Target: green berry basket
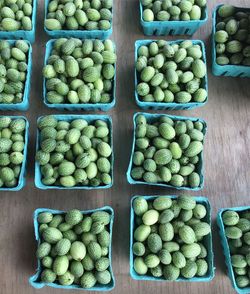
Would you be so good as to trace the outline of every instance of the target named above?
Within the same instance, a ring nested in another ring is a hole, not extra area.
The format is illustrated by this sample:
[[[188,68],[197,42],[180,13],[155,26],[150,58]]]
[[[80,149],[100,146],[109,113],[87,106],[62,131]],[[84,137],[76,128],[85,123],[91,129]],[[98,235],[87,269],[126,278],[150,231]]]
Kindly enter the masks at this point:
[[[135,219],[135,213],[133,207],[133,202],[136,198],[141,197],[147,200],[153,200],[159,197],[166,197],[172,199],[177,199],[177,196],[161,196],[155,195],[157,196],[135,196],[131,199],[130,222],[130,273],[131,277],[135,280],[148,281],[152,281],[159,282],[157,281],[165,282],[169,281],[160,277],[155,277],[147,274],[145,275],[140,275],[134,271],[134,267],[133,240],[134,242]],[[212,242],[212,235],[211,233],[205,237],[204,242],[208,254],[206,260],[208,264],[208,270],[206,275],[202,277],[195,277],[188,279],[181,277],[176,280],[176,282],[208,282],[213,279],[215,275],[214,258]],[[209,202],[207,198],[199,196],[194,198],[198,204],[202,204],[206,207],[207,213],[205,220],[211,227],[211,207]]]
[[[229,211],[242,212],[248,210],[250,210],[250,206],[245,206],[243,207],[225,208],[221,209],[217,215],[217,224],[219,228],[219,232],[224,255],[225,257],[225,262],[227,267],[228,275],[231,281],[231,283],[233,287],[236,291],[237,293],[244,294],[250,293],[250,288],[249,286],[245,288],[240,288],[237,286],[236,279],[231,261],[231,258],[229,246],[227,238],[225,234],[225,227],[223,223],[222,216],[225,211]]]
[[[250,77],[250,66],[236,65],[219,65],[216,61],[216,45],[215,38],[214,38],[216,30],[217,14],[218,9],[223,5],[221,4],[217,6],[216,6],[213,12],[212,19],[212,34],[211,38],[212,44],[212,71],[215,76],[220,76],[241,77]],[[244,10],[249,12],[250,10],[247,8],[242,8],[236,7],[237,10],[244,11]]]
[[[26,30],[8,31],[1,31],[0,34],[0,39],[13,39],[20,40],[18,39],[27,40],[31,43],[35,43],[36,26],[37,8],[37,4],[38,0],[33,0],[32,3],[32,8],[33,8],[31,20],[32,22],[32,28],[30,31]],[[13,3],[15,3],[14,1]]]
[[[91,103],[79,104],[81,103],[75,104],[65,103],[57,104],[53,104],[49,103],[46,97],[47,93],[46,84],[46,80],[47,79],[43,78],[43,100],[45,105],[50,108],[55,109],[62,111],[62,110],[77,111],[108,111],[115,106],[116,100],[116,64],[115,67],[115,75],[112,82],[113,85],[111,94],[112,98],[112,100],[108,103]],[[52,39],[47,42],[45,56],[44,64],[45,66],[53,48],[53,45],[56,40],[57,39]]]
[[[136,68],[135,69],[135,97],[136,103],[138,106],[144,110],[151,110],[149,109],[158,110],[185,110],[192,109],[203,106],[207,103],[208,99],[208,98],[203,102],[190,102],[186,103],[168,102],[145,102],[141,101],[139,96],[136,90],[136,86],[138,85],[138,74]],[[145,45],[146,46],[153,42],[158,40],[137,40],[135,43],[135,63],[136,63],[138,56],[138,50],[141,46]],[[203,42],[204,41],[196,40],[192,40],[193,45],[198,45],[201,47],[202,53],[202,58],[205,64],[206,65],[207,65],[206,60],[206,55],[205,46]],[[202,81],[201,85],[206,91],[208,94],[208,82],[207,73],[203,79],[202,77]],[[179,44],[185,40],[176,40],[178,41],[173,41],[167,42],[170,44]]]
[[[207,7],[204,8],[202,12],[202,17],[200,20],[178,21],[156,21],[148,22],[143,20],[143,7],[140,0],[140,21],[144,34],[149,36],[150,35],[184,35],[192,35],[202,26],[207,22],[208,18],[208,11]]]
[[[26,78],[24,85],[23,95],[23,99],[22,102],[18,103],[0,103],[0,111],[26,111],[29,107],[29,101],[31,84],[32,68],[33,67],[32,60],[32,47],[29,41],[27,41],[27,43],[29,46],[29,50],[27,54],[27,66],[28,64]],[[6,40],[10,43],[8,44],[14,45],[16,41],[17,40]]]
[[[131,155],[127,172],[127,179],[130,184],[134,184],[147,185],[162,187],[169,188],[173,188],[179,190],[185,190],[196,191],[201,190],[204,186],[204,171],[203,150],[199,155],[199,162],[196,171],[199,174],[200,178],[200,184],[198,187],[194,188],[188,187],[189,186],[176,187],[169,184],[161,183],[149,183],[141,180],[137,180],[133,179],[131,175],[131,171],[133,166],[133,155],[135,151],[135,144],[136,138],[135,134],[136,128],[136,120],[137,116],[142,115],[146,117],[147,121],[151,122],[164,116],[168,117],[175,121],[178,120],[182,121],[185,120],[190,120],[194,122],[198,121],[203,123],[202,124],[204,125],[203,131],[204,137],[205,135],[207,130],[207,126],[205,121],[199,118],[189,117],[177,116],[161,114],[141,113],[139,112],[134,115],[133,120],[134,131],[133,135],[133,139]]]
[[[105,189],[112,187],[113,183],[113,178],[114,178],[113,174],[114,160],[113,141],[113,137],[112,120],[110,116],[106,115],[54,115],[55,118],[59,120],[67,121],[71,121],[77,119],[83,119],[87,121],[88,122],[92,122],[99,119],[103,120],[108,124],[110,132],[110,142],[109,142],[112,149],[112,153],[110,157],[110,159],[111,169],[110,174],[112,181],[110,184],[106,185],[96,186],[98,187],[90,186],[76,186],[69,188],[61,186],[52,186],[54,185],[49,186],[42,183],[42,178],[41,169],[37,161],[35,163],[35,186],[39,189],[45,190],[50,189],[54,189],[65,190],[69,189],[82,190]],[[36,147],[36,151],[38,151],[40,144],[40,133],[38,129],[37,134]],[[38,122],[43,117],[39,117],[37,121]]]
[[[97,39],[107,39],[112,33],[113,20],[111,20],[111,25],[110,29],[106,30],[57,30],[48,30],[44,24],[44,29],[47,34],[48,35],[53,38],[66,38],[71,37],[83,39],[92,39],[90,38]],[[51,0],[45,0],[45,16],[44,21],[45,21],[47,16],[48,6]],[[113,13],[114,8],[112,8],[112,19],[114,11]]]
[[[21,170],[19,176],[18,183],[17,181],[17,186],[12,188],[2,187],[1,186],[0,191],[19,191],[25,186],[26,182],[26,178],[27,158],[28,147],[29,139],[29,123],[25,116],[8,116],[12,119],[24,119],[26,123],[24,137],[24,148],[23,153],[24,157],[23,162],[21,166]],[[0,116],[1,117],[3,117],[4,116]]]
[[[37,264],[36,274],[29,278],[29,282],[31,286],[37,289],[41,289],[45,286],[47,286],[60,289],[75,290],[101,291],[108,291],[112,290],[115,286],[115,280],[114,275],[112,269],[112,234],[114,218],[114,213],[113,209],[109,206],[105,206],[97,209],[81,211],[83,215],[87,215],[97,211],[107,211],[111,216],[109,227],[110,236],[109,253],[108,257],[110,261],[110,265],[109,269],[111,274],[111,282],[107,285],[102,285],[98,284],[92,288],[88,289],[81,288],[79,285],[75,285],[73,284],[69,286],[63,286],[56,283],[50,283],[46,284],[40,280],[40,276],[42,269],[41,264],[39,259]],[[40,237],[38,219],[38,215],[43,212],[49,212],[56,215],[59,214],[65,214],[65,211],[48,209],[46,208],[39,208],[34,211],[33,220],[34,226],[35,238],[39,245],[41,241]]]

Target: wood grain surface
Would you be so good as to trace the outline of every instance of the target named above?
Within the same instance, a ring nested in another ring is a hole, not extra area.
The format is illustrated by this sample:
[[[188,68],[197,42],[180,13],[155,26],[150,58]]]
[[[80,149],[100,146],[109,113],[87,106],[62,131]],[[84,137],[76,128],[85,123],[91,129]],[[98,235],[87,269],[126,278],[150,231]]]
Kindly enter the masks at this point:
[[[108,113],[113,117],[114,133],[115,173],[114,185],[111,189],[98,191],[58,191],[44,191],[34,188],[34,157],[36,126],[36,120],[38,116],[50,113],[60,113],[48,110],[42,103],[42,69],[45,47],[47,38],[43,30],[44,6],[43,1],[38,0],[38,15],[36,41],[33,45],[33,69],[31,93],[29,110],[24,114],[30,120],[30,140],[28,154],[28,162],[27,183],[25,188],[18,192],[1,192],[0,199],[0,294],[29,294],[33,293],[48,294],[55,294],[63,291],[46,287],[40,290],[33,289],[28,283],[28,277],[36,271],[36,260],[35,256],[36,244],[34,237],[32,213],[36,208],[43,207],[68,210],[72,208],[91,209],[111,204],[115,211],[114,235],[113,240],[113,267],[116,280],[116,287],[112,292],[119,294],[128,293],[132,294],[151,293],[183,293],[187,294],[200,293],[204,294],[213,293],[234,293],[227,275],[221,246],[219,242],[217,226],[213,220],[213,236],[215,257],[216,275],[213,281],[209,283],[145,282],[131,280],[129,273],[129,224],[130,202],[132,195],[165,195],[178,194],[176,190],[132,185],[128,184],[125,175],[130,156],[132,140],[132,117],[134,113],[141,110],[135,105],[134,92],[134,42],[138,39],[146,39],[141,30],[139,22],[139,0],[114,0],[115,9],[113,33],[112,38],[116,43],[118,56],[117,69],[117,103],[115,108]],[[211,11],[219,1],[208,0],[209,12],[209,21],[191,38],[203,40],[206,44],[209,74],[209,102],[205,107],[194,110],[166,112],[172,114],[200,117],[206,120],[208,125],[208,132],[205,143],[205,186],[203,190],[192,194],[208,197],[211,202],[214,221],[219,208],[226,207],[250,205],[250,79],[221,77],[214,77],[211,73],[211,54],[210,45],[211,23]],[[223,1],[242,7],[250,6],[250,0]],[[163,39],[172,39],[168,36]],[[14,114],[8,112],[4,114]]]

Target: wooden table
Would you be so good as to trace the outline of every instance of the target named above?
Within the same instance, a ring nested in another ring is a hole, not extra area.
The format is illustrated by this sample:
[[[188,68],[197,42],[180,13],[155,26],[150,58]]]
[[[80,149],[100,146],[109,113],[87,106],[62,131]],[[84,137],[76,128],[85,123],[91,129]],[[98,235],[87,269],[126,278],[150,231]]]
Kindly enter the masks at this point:
[[[116,281],[116,287],[112,293],[153,293],[157,294],[164,293],[200,293],[205,294],[210,293],[234,293],[226,273],[223,255],[218,236],[217,227],[214,222],[213,236],[215,256],[216,276],[211,283],[181,283],[139,282],[131,279],[129,273],[129,224],[130,200],[132,195],[162,195],[179,194],[175,190],[128,185],[125,175],[129,160],[132,140],[132,117],[134,113],[141,110],[135,105],[134,92],[134,42],[138,39],[146,39],[141,30],[139,22],[139,9],[138,0],[114,0],[115,6],[114,26],[112,38],[116,43],[118,56],[117,69],[117,105],[110,113],[113,119],[114,129],[115,174],[114,186],[110,189],[101,191],[44,191],[34,188],[34,154],[37,116],[57,112],[49,111],[42,103],[42,70],[45,47],[47,38],[43,30],[44,6],[43,1],[38,1],[37,41],[33,46],[33,70],[30,103],[30,108],[25,114],[30,122],[30,140],[28,156],[28,170],[26,187],[19,192],[13,193],[0,192],[0,294],[60,293],[62,291],[47,287],[40,290],[33,289],[28,283],[28,277],[35,272],[36,264],[35,252],[36,244],[34,237],[32,213],[36,208],[43,207],[68,210],[72,208],[89,209],[111,204],[115,211],[115,217],[113,247],[113,265]],[[205,107],[190,111],[168,112],[181,115],[202,117],[208,124],[208,132],[205,144],[205,186],[203,190],[192,194],[207,196],[211,202],[214,221],[219,208],[226,207],[249,205],[250,198],[250,80],[242,78],[214,77],[211,73],[210,41],[211,25],[211,11],[219,1],[208,0],[209,10],[209,21],[192,38],[204,40],[206,44],[209,73],[209,102]],[[241,7],[249,5],[249,0],[233,0],[229,2]],[[69,293],[78,293],[76,290]]]

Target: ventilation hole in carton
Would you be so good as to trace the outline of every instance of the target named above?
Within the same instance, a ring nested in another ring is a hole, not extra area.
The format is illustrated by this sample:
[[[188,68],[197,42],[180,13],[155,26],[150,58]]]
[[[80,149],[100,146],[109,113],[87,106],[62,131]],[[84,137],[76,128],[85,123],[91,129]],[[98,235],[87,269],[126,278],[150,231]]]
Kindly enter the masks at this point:
[[[221,74],[223,76],[225,76],[227,73],[227,71],[226,71]]]
[[[244,74],[246,73],[242,72],[236,76],[240,77],[244,77],[246,75]]]
[[[173,35],[174,33],[174,29],[173,29],[169,31],[169,35]]]
[[[190,29],[186,29],[184,33],[185,34],[191,34],[191,33]]]

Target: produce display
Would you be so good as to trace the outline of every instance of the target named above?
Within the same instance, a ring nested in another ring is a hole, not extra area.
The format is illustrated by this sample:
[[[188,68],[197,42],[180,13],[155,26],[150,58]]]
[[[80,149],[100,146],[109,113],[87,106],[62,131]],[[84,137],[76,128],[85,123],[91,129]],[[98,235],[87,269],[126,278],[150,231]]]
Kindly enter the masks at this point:
[[[21,30],[30,31],[32,30],[32,26],[33,0],[17,0],[19,1],[2,0],[0,4],[0,16],[1,14],[0,23],[0,32],[3,31],[11,31],[9,32]]]
[[[200,42],[188,40],[180,42],[179,41],[169,42],[162,40],[157,41],[153,41],[139,47],[137,52],[136,69],[136,91],[139,97],[138,99],[144,102],[179,103],[184,104],[193,102],[200,103],[204,103],[207,99],[207,93],[206,76],[207,72],[205,58]]]
[[[110,226],[111,217],[110,213],[104,210],[99,210],[88,214],[84,214],[77,209],[73,209],[64,214],[53,214],[50,212],[43,212],[38,215],[37,220],[39,224],[39,244],[36,253],[37,258],[40,260],[41,270],[38,279],[44,283],[53,283],[65,286],[74,285],[79,288],[92,288],[96,286],[108,285],[112,281],[110,252],[111,240],[110,233],[111,227]]]
[[[112,12],[113,0],[92,0],[88,1],[78,0],[70,0],[66,1],[62,0],[49,0],[48,8],[45,23],[45,27],[49,30],[85,30],[89,31],[98,30],[102,30],[106,31],[110,29],[112,24]]]
[[[239,288],[245,288],[250,286],[250,211],[248,210],[243,211],[239,212],[231,210],[227,210],[222,214],[222,218],[227,239],[231,255],[230,260],[232,265],[236,283]]]
[[[55,186],[71,188],[75,186],[104,187],[112,184],[112,153],[111,124],[102,118],[93,120],[91,122],[84,119],[84,115],[80,118],[63,120],[54,116],[45,116],[40,119],[38,123],[39,133],[39,144],[36,156],[36,161],[40,167],[41,181],[45,186]]]
[[[211,241],[211,230],[209,213],[205,205],[196,202],[195,198],[187,195],[180,195],[176,200],[169,197],[155,197],[151,201],[141,197],[136,197],[133,202],[133,210],[135,217],[133,236],[133,269],[138,275],[145,276],[154,276],[152,277],[173,281],[180,279],[191,279],[195,277],[204,277],[209,275],[209,251],[207,246],[209,237]]]
[[[46,101],[51,104],[95,104],[99,103],[103,104],[112,102],[114,98],[114,88],[115,66],[117,58],[115,51],[115,46],[111,40],[82,40],[74,38],[69,39],[61,38],[54,41],[50,55],[43,70],[43,75],[46,80]]]
[[[44,28],[47,33],[58,38],[47,42],[43,72],[43,89],[44,101],[47,106],[60,109],[106,110],[115,104],[116,75],[116,45],[106,37],[112,32],[113,10],[113,0],[45,0],[45,13]],[[137,196],[132,199],[131,206],[130,275],[135,280],[209,282],[214,276],[210,204],[206,198],[182,194],[178,196]],[[40,208],[34,212],[35,235],[38,242],[36,253],[38,264],[37,273],[28,280],[34,288],[49,286],[57,288],[104,291],[112,290],[115,285],[111,261],[113,210],[107,206],[96,210],[84,211],[73,209],[66,212]],[[111,187],[113,183],[113,154],[112,121],[108,115],[46,115],[38,119],[35,174],[35,186],[40,189],[102,189]],[[202,119],[160,114],[138,113],[134,117],[134,130],[133,147],[127,175],[128,182],[132,184],[144,184],[196,191],[203,188],[203,151],[207,125]],[[188,109],[204,105],[208,99],[207,67],[204,42],[197,40],[168,41],[164,40],[137,40],[135,44],[135,94],[137,104],[146,109]],[[25,110],[28,106],[26,100],[29,90],[32,65],[30,43],[22,39],[34,41],[35,15],[37,0],[0,0],[0,110]],[[223,4],[216,8],[215,26],[213,30],[213,59],[212,66],[214,75],[249,76],[248,69],[235,66],[250,66],[250,10]],[[193,34],[207,19],[207,0],[140,0],[141,24],[145,35],[158,35]],[[250,209],[224,209],[218,215],[218,223],[230,278],[237,292],[248,292],[250,285]],[[15,191],[24,186],[28,130],[28,122],[24,117],[0,116],[0,190]],[[233,65],[226,70],[218,65]],[[100,39],[85,39],[95,36]]]
[[[239,9],[230,5],[226,4],[219,7],[217,11],[216,20],[216,31],[214,35],[214,40],[216,44],[216,60],[217,64],[222,65],[237,65],[250,66],[250,11],[243,9]]]
[[[12,44],[8,41],[4,40],[0,40],[0,104],[14,104],[21,103],[23,100],[28,68],[28,57],[30,46],[26,41],[20,40],[16,41]]]
[[[148,118],[142,114],[138,114],[135,119],[136,128],[135,129],[135,144],[132,156],[132,166],[129,172],[131,177],[137,183],[164,184],[176,187],[181,187],[198,188],[202,184],[201,177],[201,173],[203,144],[206,127],[204,122],[198,120],[194,122],[188,119],[180,117],[174,119],[169,116],[164,115],[150,118]]]
[[[199,20],[204,18],[204,12],[206,8],[207,0],[191,0],[193,1],[187,0],[140,0],[143,7],[143,13],[142,17],[144,21],[148,22],[157,21],[186,21]]]
[[[13,188],[18,185],[20,173],[22,168],[22,165],[25,159],[24,156],[25,143],[25,133],[26,123],[24,119],[20,118],[14,118],[6,116],[0,116],[0,188]]]

